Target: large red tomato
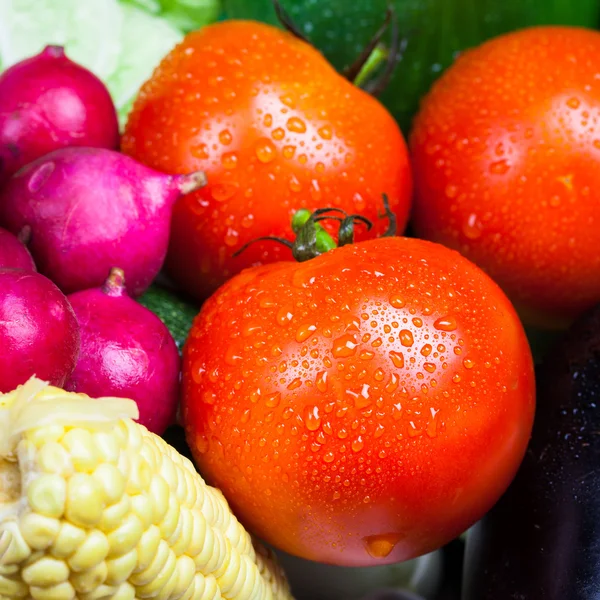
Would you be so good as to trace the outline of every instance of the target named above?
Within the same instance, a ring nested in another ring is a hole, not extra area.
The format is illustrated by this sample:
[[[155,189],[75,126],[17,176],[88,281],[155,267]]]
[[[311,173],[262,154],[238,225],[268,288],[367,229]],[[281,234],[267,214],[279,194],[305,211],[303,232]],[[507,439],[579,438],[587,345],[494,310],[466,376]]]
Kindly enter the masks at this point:
[[[600,72],[597,64],[600,53],[600,32],[566,27],[539,27],[504,35],[464,54],[441,78],[424,101],[411,135],[416,191],[414,222],[418,235],[454,247],[485,269],[505,290],[525,319],[537,325],[563,326],[583,310],[600,301]]]
[[[532,359],[524,332],[510,302],[490,278],[459,254],[438,244],[407,238],[382,238],[339,248],[303,263],[285,262],[248,269],[228,282],[206,302],[194,325],[184,351],[183,412],[188,441],[201,472],[223,491],[239,518],[261,537],[288,552],[313,560],[346,565],[369,565],[402,561],[440,547],[476,521],[492,506],[513,478],[528,443],[534,411],[534,380]]]
[[[185,197],[175,205],[167,269],[176,282],[198,298],[207,296],[232,275],[250,265],[291,258],[288,249],[268,243],[257,244],[235,259],[232,254],[248,241],[266,235],[289,237],[291,215],[298,209],[331,206],[362,214],[376,222],[382,194],[386,193],[403,229],[408,216],[412,184],[405,141],[394,119],[378,101],[340,76],[315,48],[274,27],[248,21],[226,21],[189,34],[177,48],[167,56],[143,88],[129,119],[122,143],[123,150],[156,169],[174,173],[205,169],[209,183],[203,190]],[[376,236],[386,227],[379,221],[371,231],[361,230],[358,239]]]

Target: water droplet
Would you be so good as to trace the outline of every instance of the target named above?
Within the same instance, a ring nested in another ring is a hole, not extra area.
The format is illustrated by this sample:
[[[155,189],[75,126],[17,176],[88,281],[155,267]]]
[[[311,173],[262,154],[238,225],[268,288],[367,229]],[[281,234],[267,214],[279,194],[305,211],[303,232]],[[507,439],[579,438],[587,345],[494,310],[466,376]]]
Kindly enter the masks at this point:
[[[432,346],[429,344],[425,344],[421,349],[420,354],[425,357],[429,356],[431,354],[432,350]]]
[[[474,240],[481,237],[483,228],[482,224],[475,213],[471,213],[463,225],[462,231],[466,238],[470,240]]]
[[[455,383],[459,383],[461,380],[461,378],[459,374],[455,374],[452,378],[452,381]]]
[[[274,140],[281,140],[285,137],[285,133],[284,129],[280,128],[277,128],[272,131],[271,135]]]
[[[40,166],[29,176],[29,180],[27,186],[28,190],[32,193],[38,192],[46,182],[55,169],[55,165],[54,161],[47,161]]]
[[[363,540],[368,554],[374,558],[387,558],[393,550],[402,537],[399,533],[388,533],[384,534],[379,534],[365,537]]]
[[[296,332],[295,338],[297,342],[301,342],[305,341],[310,338],[312,334],[317,330],[316,326],[312,324],[305,324],[300,326]]]
[[[375,354],[374,352],[366,350],[365,350],[361,352],[359,356],[362,360],[370,360],[374,358]]]
[[[232,135],[230,131],[226,129],[227,130],[222,130],[219,134],[219,140],[223,145],[227,145],[231,144],[232,140]]]
[[[292,390],[296,389],[302,385],[302,379],[298,377],[293,380],[288,384],[287,388],[288,390]]]
[[[396,421],[400,420],[400,419],[402,415],[402,405],[401,403],[397,403],[392,406],[392,416]]]
[[[302,187],[300,182],[294,174],[291,175],[289,182],[289,187],[292,192],[297,192],[301,191]]]
[[[281,394],[278,392],[267,395],[265,398],[265,403],[267,407],[272,408],[278,406],[281,400]]]
[[[420,429],[418,429],[413,421],[410,421],[409,425],[408,432],[409,437],[416,437],[422,435],[423,431]]]
[[[249,409],[245,409],[242,414],[240,418],[240,422],[243,424],[247,423],[250,419],[251,414],[251,410]]]
[[[457,323],[455,319],[450,316],[445,316],[447,317],[442,317],[438,319],[434,322],[434,328],[440,331],[449,332],[453,331],[457,329]]]
[[[278,312],[276,316],[276,321],[277,319],[278,324],[283,326],[288,324],[293,318],[293,314],[289,308],[283,306]]]
[[[489,169],[490,173],[499,175],[503,175],[507,173],[510,168],[509,162],[505,159],[495,161],[491,163]]]
[[[373,376],[376,381],[382,381],[384,378],[384,372],[381,368],[377,368],[373,375]]]
[[[328,386],[327,379],[327,373],[326,371],[322,371],[317,374],[315,381],[315,384],[317,388],[320,392],[324,392],[326,391]]]
[[[286,106],[293,109],[295,105],[294,100],[290,95],[286,94],[279,97],[280,101]]]
[[[378,424],[374,432],[374,437],[377,438],[381,437],[383,434],[385,430],[384,426],[382,424]]]
[[[317,132],[319,136],[323,139],[328,140],[332,139],[332,131],[330,127],[326,126],[321,126],[323,127],[319,128]]]
[[[323,455],[323,459],[326,463],[330,463],[334,461],[335,457],[334,453],[331,451],[329,451]]]
[[[273,122],[272,115],[268,113],[265,115],[263,120],[264,126],[269,128],[271,127]]]
[[[421,318],[417,317],[416,317],[412,319],[412,322],[414,326],[419,328],[423,326],[423,321]]]
[[[436,365],[434,363],[426,362],[425,364],[424,362],[423,368],[429,373],[434,373],[436,369]]]
[[[238,162],[238,158],[236,152],[226,152],[221,157],[221,162],[224,168],[228,170],[236,169]]]
[[[579,99],[575,97],[570,97],[566,102],[567,106],[572,109],[574,109],[574,110],[579,108],[581,103]]]
[[[236,194],[238,189],[238,185],[234,183],[229,183],[225,182],[223,183],[218,183],[211,186],[210,191],[211,195],[215,201],[222,202],[229,199]]]
[[[413,335],[411,331],[406,329],[404,329],[400,331],[399,339],[403,347],[410,347],[414,344],[414,340]]]
[[[463,361],[463,366],[467,369],[472,369],[474,365],[474,361],[468,358],[465,358]]]
[[[356,353],[357,342],[355,334],[345,334],[333,341],[332,353],[335,358],[344,358],[352,356]]]
[[[561,200],[560,196],[556,195],[554,195],[550,198],[549,205],[554,208],[559,207]]]
[[[290,145],[285,145],[283,149],[283,154],[284,158],[288,159],[292,159],[294,157],[296,150],[296,146]]]
[[[446,186],[445,191],[445,195],[450,199],[454,198],[457,194],[458,190],[457,186],[450,184]]]
[[[200,143],[202,144],[195,145],[190,148],[190,152],[193,157],[200,159],[206,159],[209,157],[208,146],[204,143]]]
[[[405,302],[403,298],[397,295],[392,295],[389,300],[390,304],[393,308],[400,309],[404,307],[405,306]]]
[[[364,442],[361,436],[359,436],[354,440],[352,441],[351,446],[351,447],[354,452],[357,452],[361,451],[364,446]]]
[[[306,428],[310,431],[315,431],[319,428],[321,421],[319,410],[317,406],[307,406],[304,410],[304,420]]]
[[[304,121],[297,117],[290,117],[286,124],[287,129],[292,132],[297,133],[304,133],[306,130],[306,125]]]
[[[353,201],[355,208],[357,211],[361,211],[365,209],[366,203],[365,199],[363,197],[360,193],[356,192],[353,196]]]
[[[405,363],[404,359],[404,355],[400,352],[394,351],[390,351],[389,355],[392,361],[392,362],[396,368],[400,369],[404,368]]]
[[[390,380],[386,386],[385,390],[387,393],[391,393],[395,391],[398,387],[399,383],[399,379],[397,375],[394,373],[391,374]]]
[[[232,247],[236,245],[238,242],[239,234],[240,233],[235,230],[231,228],[228,228],[224,238],[224,242],[226,246]]]
[[[269,163],[275,159],[276,155],[276,148],[270,140],[264,138],[258,141],[255,149],[256,155],[260,162],[265,163]]]

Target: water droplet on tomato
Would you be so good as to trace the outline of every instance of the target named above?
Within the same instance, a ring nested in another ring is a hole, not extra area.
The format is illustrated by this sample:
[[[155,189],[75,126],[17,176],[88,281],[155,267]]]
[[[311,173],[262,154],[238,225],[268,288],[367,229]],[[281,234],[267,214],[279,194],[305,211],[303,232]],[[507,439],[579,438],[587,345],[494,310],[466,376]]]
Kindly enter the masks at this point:
[[[330,127],[326,126],[321,126],[323,127],[319,128],[317,132],[320,137],[325,140],[329,140],[332,139],[332,131]]]
[[[221,162],[224,168],[228,170],[232,170],[237,167],[238,159],[236,152],[229,152],[225,153],[221,156]]]
[[[250,419],[251,414],[251,410],[249,409],[245,409],[240,417],[240,422],[243,424],[247,423]]]
[[[278,312],[276,316],[276,320],[279,325],[283,326],[288,324],[293,318],[293,314],[288,307],[282,307]]]
[[[295,338],[297,342],[301,342],[305,341],[310,338],[313,333],[317,329],[315,325],[311,324],[304,324],[299,327],[296,332]]]
[[[273,139],[278,141],[283,139],[285,136],[285,130],[279,127],[272,131],[271,135]]]
[[[276,149],[272,142],[266,138],[262,138],[262,139],[258,141],[255,150],[256,155],[259,161],[263,163],[270,163],[275,159],[276,155]]]
[[[503,175],[507,173],[510,168],[509,162],[505,159],[500,159],[502,160],[495,161],[491,163],[489,169],[490,173],[499,175]]]
[[[364,445],[364,442],[361,436],[359,436],[354,440],[352,441],[351,446],[352,450],[355,452],[359,452],[363,449]]]
[[[449,332],[457,330],[457,323],[455,319],[450,316],[445,316],[447,317],[442,317],[438,319],[434,323],[434,328],[440,331]]]
[[[392,295],[389,300],[390,304],[393,308],[400,309],[404,307],[405,306],[405,302],[403,298],[402,297],[397,295]]]
[[[224,242],[227,246],[231,247],[235,246],[238,242],[239,236],[239,232],[231,228],[228,228],[224,238]]]
[[[297,192],[301,191],[302,187],[300,182],[294,174],[293,173],[289,180],[289,187],[292,192]]]
[[[400,419],[402,415],[402,405],[401,403],[397,403],[392,406],[392,416],[396,421],[400,420]]]
[[[561,200],[560,196],[556,195],[554,195],[550,198],[549,203],[549,205],[554,208],[558,207],[560,205],[561,201]]]
[[[405,366],[404,355],[400,352],[394,351],[390,351],[389,355],[395,367],[399,369],[401,369]]]
[[[356,353],[357,342],[355,334],[345,334],[333,341],[332,349],[332,353],[335,358],[344,358],[352,356]]]
[[[265,403],[267,407],[272,408],[278,406],[281,400],[281,393],[277,392],[270,394],[265,397]]]
[[[220,202],[227,200],[236,194],[238,188],[237,184],[233,183],[225,183],[218,183],[211,186],[210,191],[211,195],[215,201]]]
[[[429,373],[434,373],[436,369],[436,365],[434,363],[426,362],[425,364],[424,362],[423,368]]]
[[[360,193],[356,192],[353,196],[353,200],[354,206],[357,211],[361,211],[365,209],[366,203],[365,199],[363,197]]]
[[[482,224],[475,213],[471,213],[463,225],[462,229],[463,233],[467,239],[471,240],[475,240],[481,237],[483,228]]]
[[[287,129],[292,132],[297,133],[304,133],[306,130],[306,125],[304,121],[297,117],[290,117],[286,124]]]
[[[288,159],[292,159],[294,157],[296,150],[296,146],[292,145],[285,145],[283,149],[283,154],[284,158]]]
[[[400,336],[399,336],[401,344],[405,347],[410,347],[414,344],[414,340],[413,335],[411,331],[406,329],[404,329],[400,331]]]
[[[424,344],[422,348],[421,349],[420,354],[425,357],[429,356],[431,354],[432,350],[432,346],[429,344]]]
[[[315,431],[319,428],[321,421],[319,410],[317,406],[307,406],[304,410],[304,421],[306,428],[310,431]]]
[[[226,129],[222,130],[219,134],[219,140],[223,145],[227,145],[231,144],[232,140],[233,139],[230,131]]]
[[[452,381],[455,383],[460,383],[461,379],[460,375],[459,374],[455,374],[452,378]]]
[[[377,438],[381,437],[383,434],[385,430],[384,426],[382,424],[378,424],[374,432],[374,437]]]
[[[318,373],[315,380],[315,384],[317,388],[320,392],[324,392],[326,391],[328,386],[327,379],[327,373],[326,371],[322,371]]]
[[[474,361],[468,358],[465,358],[463,361],[463,366],[467,369],[472,369],[474,365]]]
[[[382,559],[388,557],[402,537],[400,533],[387,533],[385,534],[381,534],[366,536],[363,540],[366,549],[369,555],[375,558]]]
[[[208,146],[204,143],[200,143],[202,144],[195,145],[190,148],[190,152],[193,157],[200,159],[206,159],[209,157]]]
[[[331,451],[329,451],[323,455],[323,458],[324,462],[329,463],[333,462],[335,458],[335,456],[333,452]]]
[[[373,373],[373,376],[376,381],[382,381],[384,378],[384,373],[383,369],[379,368]]]
[[[570,97],[566,102],[567,106],[570,108],[575,110],[579,108],[581,103],[579,99],[575,97]]]

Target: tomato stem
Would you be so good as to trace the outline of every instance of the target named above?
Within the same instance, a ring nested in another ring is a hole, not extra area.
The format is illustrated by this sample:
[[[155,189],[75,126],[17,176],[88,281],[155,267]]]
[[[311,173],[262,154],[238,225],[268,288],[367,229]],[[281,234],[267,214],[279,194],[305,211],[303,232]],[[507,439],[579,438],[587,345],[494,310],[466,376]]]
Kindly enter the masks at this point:
[[[312,45],[308,39],[301,31],[284,9],[279,0],[272,0],[274,9],[279,22],[283,28],[294,36],[304,42]]]
[[[361,69],[352,81],[355,86],[362,88],[381,65],[389,56],[389,52],[383,44],[378,44],[372,51],[365,63],[363,64]]]

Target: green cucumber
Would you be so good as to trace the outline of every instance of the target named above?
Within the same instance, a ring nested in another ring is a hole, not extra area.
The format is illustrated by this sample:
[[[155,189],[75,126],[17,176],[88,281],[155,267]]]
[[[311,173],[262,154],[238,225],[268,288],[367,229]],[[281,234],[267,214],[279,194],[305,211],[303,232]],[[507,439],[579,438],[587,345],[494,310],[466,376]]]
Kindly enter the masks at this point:
[[[406,42],[405,53],[381,99],[407,133],[421,98],[441,72],[451,64],[458,52],[476,45],[496,35],[527,26],[546,24],[576,25],[596,28],[600,21],[600,2],[595,0],[469,0],[348,0],[280,0],[281,4],[297,26],[337,69],[341,70],[351,64],[382,24],[388,3],[394,6],[401,32]],[[224,0],[227,18],[253,19],[278,24],[272,0]]]
[[[153,312],[160,318],[170,331],[180,352],[187,338],[194,319],[200,310],[200,306],[179,296],[168,288],[153,284],[138,300],[138,302]]]

